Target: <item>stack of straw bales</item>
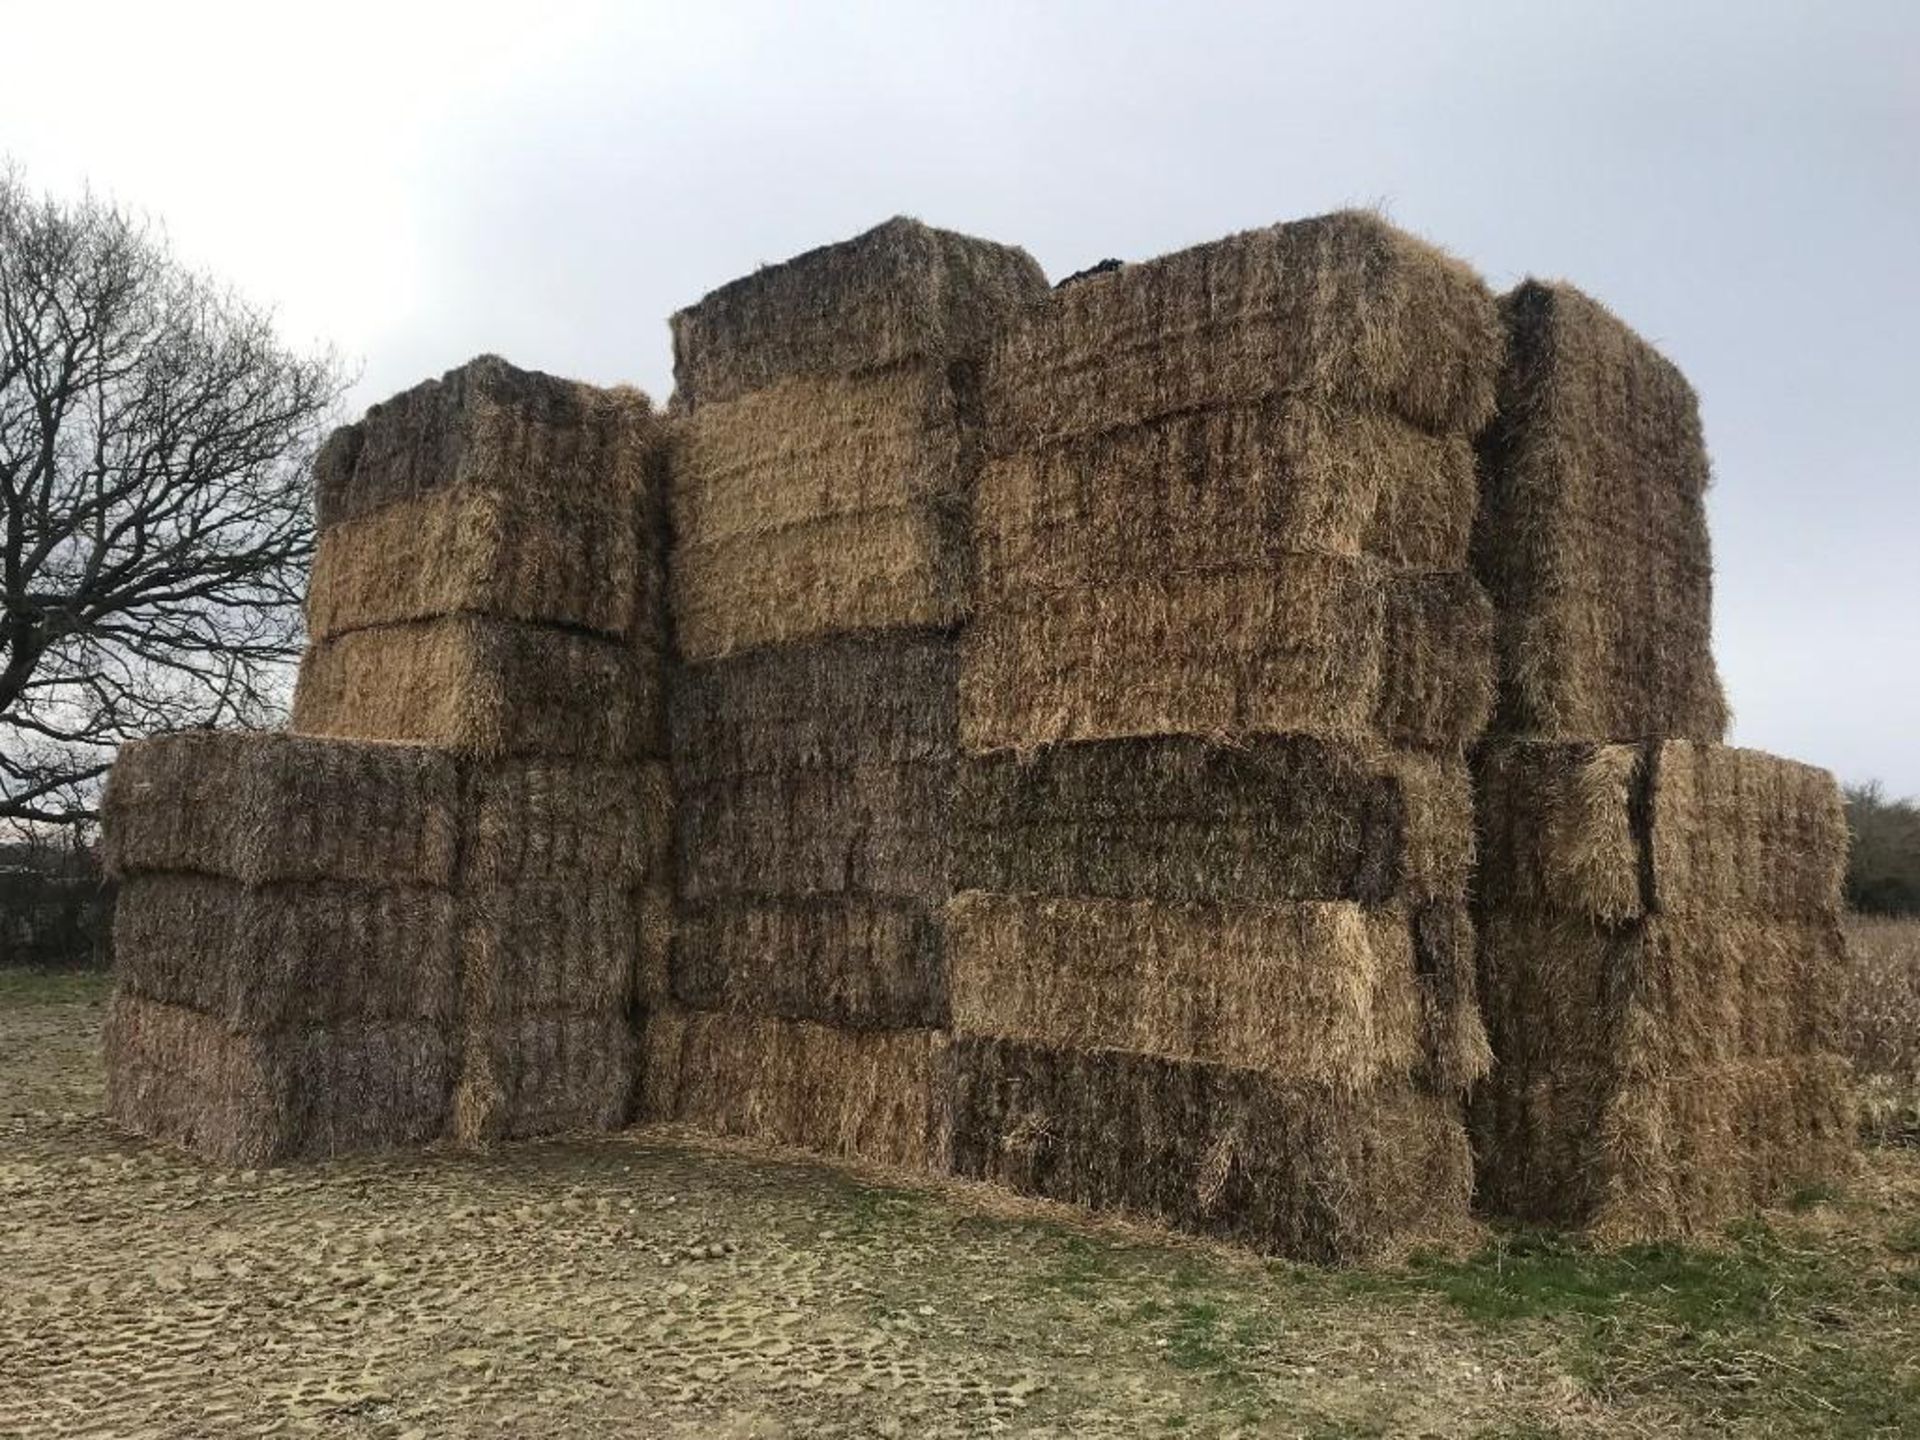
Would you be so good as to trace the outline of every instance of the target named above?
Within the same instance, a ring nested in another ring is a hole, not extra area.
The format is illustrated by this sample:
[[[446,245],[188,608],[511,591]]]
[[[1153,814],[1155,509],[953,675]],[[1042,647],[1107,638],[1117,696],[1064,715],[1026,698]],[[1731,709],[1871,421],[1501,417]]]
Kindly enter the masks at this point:
[[[1344,213],[1243,235],[1074,283],[993,346],[985,383],[989,451],[975,501],[977,608],[961,649],[956,895],[949,907],[956,1169],[1036,1195],[1131,1211],[1295,1255],[1346,1259],[1464,1218],[1471,1170],[1459,1097],[1486,1066],[1466,908],[1473,814],[1464,747],[1478,736],[1493,698],[1492,614],[1466,565],[1477,489],[1472,434],[1489,418],[1503,340],[1493,299],[1470,270],[1369,215]]]
[[[1496,731],[1478,755],[1480,969],[1497,1066],[1473,1103],[1483,1205],[1498,1213],[1624,1235],[1687,1232],[1840,1171],[1852,1138],[1845,1065],[1836,1054],[1845,966],[1839,916],[1846,833],[1836,785],[1826,772],[1719,743],[1727,718],[1709,644],[1711,567],[1703,505],[1708,466],[1693,392],[1676,368],[1593,301],[1568,287],[1528,282],[1503,302],[1512,341],[1498,420],[1485,437],[1487,491],[1475,539],[1478,568],[1501,606],[1502,683]]]
[[[680,432],[672,448],[673,612],[684,665],[674,684],[670,738],[679,816],[680,909],[671,970],[676,1011],[653,1016],[646,1036],[645,1105],[651,1115],[816,1150],[924,1168],[944,1164],[944,1036],[949,1004],[940,908],[950,891],[950,800],[956,744],[954,627],[968,609],[966,509],[978,461],[977,382],[972,357],[1010,314],[1045,296],[1044,278],[1024,253],[897,219],[851,241],[817,250],[724,287],[673,319]]]
[[[671,908],[670,795],[664,766],[662,553],[658,423],[638,392],[596,390],[483,358],[381,405],[328,440],[315,469],[321,535],[309,596],[310,649],[301,666],[291,736],[175,737],[127,752],[112,783],[107,824],[130,890],[118,916],[123,994],[109,1055],[120,1112],[139,1126],[220,1154],[250,1147],[301,1154],[450,1133],[464,1142],[625,1123],[633,1098],[635,1009],[663,991]],[[317,1084],[337,1100],[386,1094],[403,1059],[409,1102],[361,1106],[358,1131],[330,1119],[274,1118]],[[156,819],[203,793],[217,801],[173,835]],[[435,857],[432,871],[389,862],[414,850]],[[278,1139],[230,1141],[249,1124]],[[184,941],[190,925],[218,938],[197,947]],[[162,1025],[150,1004],[179,1007]],[[287,1060],[274,1043],[305,1044]],[[215,1021],[235,1040],[216,1046]]]
[[[443,1131],[456,1058],[449,1043],[457,999],[458,921],[453,893],[458,856],[459,774],[449,755],[419,747],[318,741],[287,736],[197,733],[129,745],[114,768],[107,798],[108,867],[122,879],[116,910],[117,985],[107,1024],[108,1110],[126,1125],[231,1164],[433,1139]]]

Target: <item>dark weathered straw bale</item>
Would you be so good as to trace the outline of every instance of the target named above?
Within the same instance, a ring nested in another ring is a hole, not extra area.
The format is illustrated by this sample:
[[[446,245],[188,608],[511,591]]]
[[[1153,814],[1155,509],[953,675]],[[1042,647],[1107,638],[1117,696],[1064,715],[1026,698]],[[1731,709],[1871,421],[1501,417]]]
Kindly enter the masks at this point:
[[[361,422],[338,429],[322,448],[315,464],[316,505],[320,526],[327,529],[391,503],[451,490],[511,497],[548,513],[584,501],[640,511],[658,505],[657,472],[652,463],[661,441],[661,427],[645,394],[629,388],[602,389],[515,367],[496,356],[482,356],[434,381],[428,381],[371,408]]]
[[[1047,297],[1048,285],[1038,265],[1023,251],[895,218],[853,239],[818,248],[725,285],[672,317],[677,405],[685,409],[725,401],[796,375],[854,374],[914,360],[950,360],[975,354],[1012,314]]]
[[[1636,746],[1574,743],[1502,742],[1483,746],[1474,759],[1480,863],[1474,886],[1479,899],[1489,910],[1536,912],[1586,918],[1602,924],[1628,920],[1642,913],[1642,845],[1634,819],[1646,782],[1642,751]]]
[[[123,881],[116,902],[114,932],[117,984],[124,993],[205,1013],[239,1032],[350,1021],[425,1021],[444,1024],[452,1017],[457,990],[455,901],[444,891],[415,886],[381,888],[307,881],[257,886],[199,874],[145,874]]]
[[[1374,729],[1387,745],[1456,750],[1479,736],[1495,706],[1494,614],[1485,593],[1472,577],[1461,572],[1393,576],[1385,583],[1380,692],[1374,715]]]
[[[454,488],[387,505],[323,531],[315,556],[306,605],[308,630],[318,640],[369,627],[466,614],[570,626],[613,637],[657,635],[663,619],[664,565],[636,499],[572,498],[556,501]]]
[[[1263,566],[1295,553],[1371,554],[1397,566],[1428,570],[1463,568],[1477,497],[1473,447],[1460,433],[1437,438],[1388,416],[1333,408],[1300,399],[1281,399],[1196,411],[992,459],[980,473],[973,526],[982,592],[1073,589],[1117,576],[1172,575]]]
[[[1010,751],[966,759],[957,770],[953,840],[956,887],[992,892],[1189,901],[1353,900],[1375,905],[1399,898],[1456,897],[1462,893],[1472,852],[1472,807],[1463,764],[1420,757],[1378,757],[1302,738],[1264,739],[1233,747],[1177,738],[1060,745],[1022,756]]]
[[[454,878],[459,810],[457,764],[444,753],[415,746],[318,740],[276,733],[194,731],[130,743],[120,750],[104,799],[106,865],[117,876],[156,872],[195,872],[249,882],[332,880],[376,886],[448,886]]]
[[[462,820],[462,878],[469,889],[523,883],[634,886],[671,877],[672,801],[665,763],[607,764],[533,759],[474,764],[467,779]]]
[[[1465,903],[1439,901],[1406,907],[1406,917],[1411,933],[1419,999],[1422,1066],[1419,1077],[1425,1088],[1440,1095],[1462,1096],[1493,1069],[1493,1053],[1482,1010],[1478,984],[1476,933]]]
[[[685,1123],[710,1132],[916,1170],[945,1171],[947,1151],[946,1035],[932,1030],[872,1031],[734,1014],[664,1010],[648,1017],[641,1071],[643,1119]]]
[[[679,915],[672,950],[673,999],[692,1009],[729,1010],[857,1028],[946,1027],[949,1018],[945,946],[939,916],[917,901],[837,896],[802,900],[730,900],[688,907]]]
[[[902,631],[848,636],[808,645],[770,648],[711,663],[679,667],[673,678],[670,711],[671,750],[678,783],[689,786],[721,778],[797,768],[909,763],[950,759],[956,746],[955,647],[949,635]]]
[[[1528,281],[1501,302],[1511,342],[1497,419],[1483,439],[1484,489],[1474,543],[1476,567],[1501,616],[1501,695],[1496,730],[1542,738],[1621,740],[1667,738],[1720,740],[1728,718],[1711,651],[1711,560],[1704,501],[1709,471],[1694,392],[1679,370],[1597,303],[1569,286]]]
[[[942,900],[948,892],[950,860],[948,829],[952,765],[928,763],[799,769],[720,780],[679,793],[677,814],[680,893],[694,902],[725,897],[860,894]]]
[[[1255,1072],[1106,1051],[1057,1049],[963,1036],[953,1042],[952,1160],[957,1174],[993,1181],[1025,1194],[1134,1214],[1304,1260],[1356,1261],[1465,1228],[1471,1165],[1465,1132],[1450,1102],[1413,1091],[1376,1090],[1358,1094],[1287,1084]]]
[[[465,1027],[461,1071],[452,1106],[452,1135],[462,1145],[479,1146],[502,1140],[570,1132],[618,1130],[630,1117],[634,1091],[636,1041],[632,1019],[625,1010],[605,1012],[565,1010],[525,1013],[469,1022]]]
[[[988,366],[987,398],[990,440],[1001,451],[1029,449],[1056,439],[1114,429],[1168,414],[1286,394],[1362,409],[1386,409],[1434,432],[1477,430],[1491,415],[1503,339],[1494,299],[1470,268],[1368,213],[1347,211],[1229,237],[1086,280],[1062,291],[996,340]]]
[[[1382,1082],[1407,1082],[1421,1062],[1421,1017],[1412,936],[1404,913],[1368,910],[1350,902],[1191,904],[1160,901],[1006,896],[966,891],[947,905],[954,1030],[1076,1050],[1109,1049],[1254,1069],[1281,1079],[1357,1091]]]
[[[311,735],[421,742],[490,758],[525,755],[616,760],[660,754],[664,745],[663,695],[659,656],[649,649],[556,629],[469,616],[357,631],[311,645],[302,661],[293,707],[293,729]]]
[[[471,888],[462,896],[461,1007],[467,1024],[489,1024],[504,1017],[541,1013],[625,1011],[633,997],[641,919],[638,893],[615,881],[582,877],[560,882],[532,882]]]
[[[108,1115],[134,1131],[184,1148],[204,1160],[225,1165],[248,1165],[428,1142],[442,1133],[453,1073],[444,1029],[420,1022],[349,1022],[332,1026],[290,1026],[262,1034],[236,1034],[218,1019],[122,992],[110,1004],[104,1038]]]

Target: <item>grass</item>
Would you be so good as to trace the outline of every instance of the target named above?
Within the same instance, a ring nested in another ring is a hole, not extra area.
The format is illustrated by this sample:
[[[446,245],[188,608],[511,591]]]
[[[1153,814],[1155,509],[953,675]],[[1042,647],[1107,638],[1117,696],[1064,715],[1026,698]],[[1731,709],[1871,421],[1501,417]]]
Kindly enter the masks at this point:
[[[110,972],[102,970],[0,967],[0,1006],[75,1005],[103,1005],[112,991],[112,979]]]

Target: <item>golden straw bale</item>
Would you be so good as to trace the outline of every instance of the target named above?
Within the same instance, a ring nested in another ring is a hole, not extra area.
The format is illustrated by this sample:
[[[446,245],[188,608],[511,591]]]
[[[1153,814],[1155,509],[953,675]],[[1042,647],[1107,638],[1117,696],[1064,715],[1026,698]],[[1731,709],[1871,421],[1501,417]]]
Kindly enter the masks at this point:
[[[1240,234],[1078,282],[1002,333],[990,352],[986,393],[990,435],[997,450],[1026,450],[1064,437],[1098,433],[1173,413],[1287,394],[1363,409],[1385,409],[1434,432],[1475,432],[1491,415],[1503,341],[1495,300],[1468,266],[1366,212],[1345,211]]]
[[[932,1030],[868,1031],[736,1014],[662,1010],[647,1019],[642,1068],[642,1118],[683,1123],[718,1134],[746,1136],[766,1143],[935,1173],[946,1170],[946,1035]]]
[[[1186,904],[1161,901],[1025,897],[965,892],[947,904],[954,1030],[1076,1050],[1108,1049],[1257,1070],[1277,1078],[1351,1090],[1410,1077],[1420,1062],[1420,1016],[1411,931],[1397,911],[1370,912],[1348,901],[1259,904]]]

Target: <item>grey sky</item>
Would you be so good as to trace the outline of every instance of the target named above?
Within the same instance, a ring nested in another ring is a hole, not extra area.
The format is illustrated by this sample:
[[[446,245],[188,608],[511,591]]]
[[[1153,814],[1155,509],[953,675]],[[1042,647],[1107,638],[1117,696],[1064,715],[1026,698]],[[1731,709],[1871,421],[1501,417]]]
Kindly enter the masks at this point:
[[[184,255],[278,307],[293,337],[325,340],[365,367],[356,407],[486,349],[563,374],[670,389],[667,313],[738,273],[901,213],[1028,247],[1054,277],[1108,255],[1135,259],[1255,224],[1369,202],[1472,261],[1501,289],[1528,272],[1574,280],[1664,347],[1701,389],[1716,468],[1717,633],[1739,739],[1920,794],[1920,574],[1920,360],[1909,334],[1920,308],[1920,5],[1887,3],[1436,3],[1271,5],[1098,3],[465,5],[208,6],[0,3],[10,60],[0,99],[0,148],[49,189],[90,183],[164,219]]]

